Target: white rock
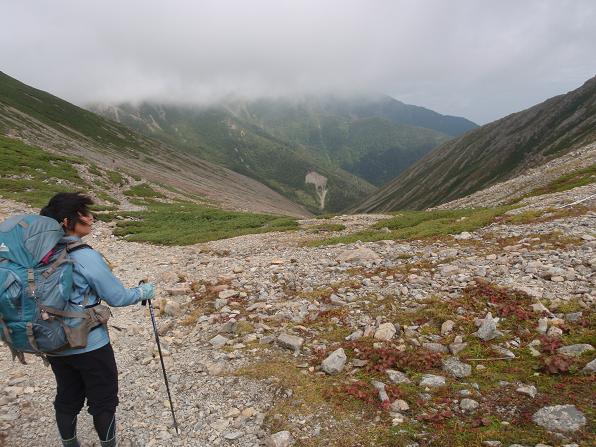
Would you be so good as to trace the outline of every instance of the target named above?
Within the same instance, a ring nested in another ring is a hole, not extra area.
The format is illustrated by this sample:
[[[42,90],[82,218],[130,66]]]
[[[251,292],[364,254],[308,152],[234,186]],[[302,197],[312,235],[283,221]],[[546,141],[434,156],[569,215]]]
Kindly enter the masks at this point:
[[[542,408],[535,413],[532,418],[533,422],[551,431],[561,432],[576,431],[578,430],[586,424],[586,417],[573,405],[556,405]]]
[[[466,398],[465,398],[460,401],[460,408],[464,411],[472,412],[476,410],[479,406],[478,402],[472,399]]]
[[[537,393],[537,389],[535,386],[531,385],[520,385],[516,390],[518,393],[527,395],[533,398],[535,397]]]
[[[209,340],[210,343],[213,347],[218,348],[224,346],[229,340],[229,339],[219,334]]]
[[[419,385],[423,387],[440,387],[445,385],[446,381],[445,377],[431,374],[424,374],[421,379]]]
[[[321,364],[321,369],[328,374],[332,375],[341,372],[344,368],[347,358],[343,348],[339,348],[328,356]]]
[[[391,381],[396,384],[407,383],[411,383],[411,381],[407,376],[407,375],[402,372],[396,370],[388,369],[387,368],[386,373]]]
[[[274,434],[267,438],[265,442],[265,447],[290,447],[294,442],[291,434],[287,431],[282,431]]]
[[[381,340],[391,340],[397,332],[395,326],[391,323],[388,322],[380,325],[378,329],[375,331],[374,338]]]

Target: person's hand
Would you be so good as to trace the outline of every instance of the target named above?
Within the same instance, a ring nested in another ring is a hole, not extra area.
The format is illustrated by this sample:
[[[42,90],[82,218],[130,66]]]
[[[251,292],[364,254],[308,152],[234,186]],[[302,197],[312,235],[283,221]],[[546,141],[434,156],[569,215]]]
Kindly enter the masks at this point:
[[[152,283],[144,283],[139,286],[139,288],[141,292],[141,296],[139,301],[142,301],[143,303],[147,300],[153,299],[155,295],[155,285]]]

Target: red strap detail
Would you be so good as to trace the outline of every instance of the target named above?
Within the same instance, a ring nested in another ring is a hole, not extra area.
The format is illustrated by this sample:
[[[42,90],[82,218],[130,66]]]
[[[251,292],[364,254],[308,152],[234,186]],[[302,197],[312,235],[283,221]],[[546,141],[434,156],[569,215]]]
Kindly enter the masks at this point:
[[[55,252],[55,248],[53,248],[41,259],[41,263],[45,265],[49,264],[51,258]]]

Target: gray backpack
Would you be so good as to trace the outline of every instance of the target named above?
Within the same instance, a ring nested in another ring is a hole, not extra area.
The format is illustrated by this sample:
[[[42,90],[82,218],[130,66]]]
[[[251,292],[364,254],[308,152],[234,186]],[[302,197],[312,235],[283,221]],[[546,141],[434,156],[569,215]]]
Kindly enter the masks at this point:
[[[7,344],[14,357],[25,363],[23,353],[31,353],[40,355],[51,354],[66,348],[77,348],[86,346],[89,330],[101,324],[106,324],[110,314],[109,308],[101,305],[87,308],[87,297],[82,306],[74,304],[69,300],[73,290],[73,266],[69,253],[80,248],[89,247],[82,243],[68,244],[63,240],[64,232],[56,220],[38,215],[23,215],[10,218],[0,224],[0,339]]]

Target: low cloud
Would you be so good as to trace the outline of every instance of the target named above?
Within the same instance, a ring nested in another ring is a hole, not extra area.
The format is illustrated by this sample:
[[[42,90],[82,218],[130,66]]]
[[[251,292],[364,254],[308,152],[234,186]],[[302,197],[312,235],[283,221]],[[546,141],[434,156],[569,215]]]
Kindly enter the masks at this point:
[[[249,98],[325,93],[383,92],[409,103],[425,106],[443,113],[464,116],[482,124],[574,88],[596,73],[596,3],[590,0],[560,1],[553,0],[517,1],[390,1],[312,0],[190,1],[86,1],[42,0],[3,4],[3,25],[0,31],[1,71],[76,103],[154,100],[167,102],[210,103],[231,95]]]

